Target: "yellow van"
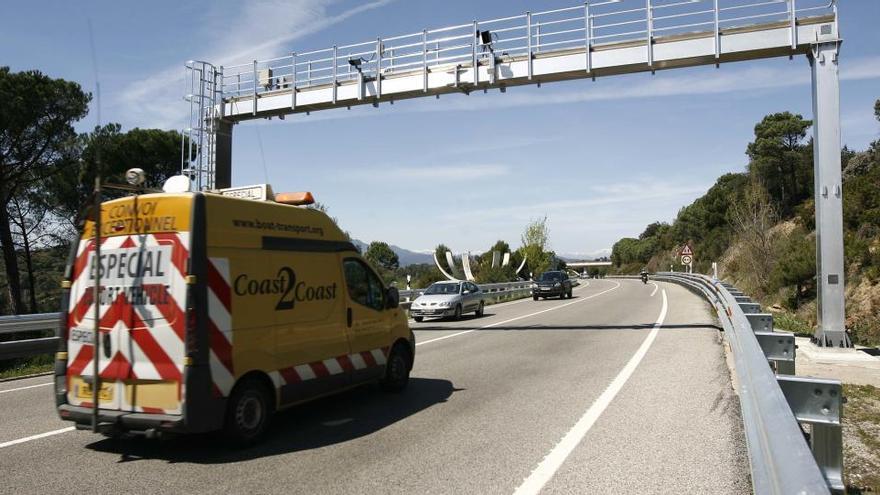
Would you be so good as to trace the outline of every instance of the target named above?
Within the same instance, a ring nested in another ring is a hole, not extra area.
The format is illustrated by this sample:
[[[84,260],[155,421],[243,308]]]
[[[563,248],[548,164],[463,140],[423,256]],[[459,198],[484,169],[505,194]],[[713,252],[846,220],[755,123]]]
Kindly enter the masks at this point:
[[[55,369],[55,397],[60,418],[90,429],[95,411],[101,433],[143,432],[152,437],[163,432],[203,432],[222,429],[237,443],[253,443],[265,432],[272,412],[368,382],[380,382],[385,390],[403,391],[413,365],[415,343],[396,289],[385,286],[347,237],[325,213],[301,206],[312,202],[310,193],[271,196],[269,200],[246,199],[215,193],[141,194],[105,202],[101,207],[100,262],[96,262],[95,223],[87,220],[64,275],[62,312],[66,317]],[[95,404],[94,345],[96,276],[101,281],[98,299],[97,405]]]

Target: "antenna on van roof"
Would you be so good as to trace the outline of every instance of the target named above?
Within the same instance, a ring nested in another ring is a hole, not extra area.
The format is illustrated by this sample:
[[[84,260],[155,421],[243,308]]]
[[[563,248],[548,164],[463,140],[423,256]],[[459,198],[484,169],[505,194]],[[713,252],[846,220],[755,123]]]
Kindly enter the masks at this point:
[[[93,292],[94,310],[94,319],[92,343],[93,347],[92,386],[92,431],[97,434],[98,428],[98,413],[100,396],[99,353],[100,307],[101,309],[100,298],[101,276],[100,269],[95,269]],[[94,198],[94,240],[95,248],[94,263],[96,267],[100,267],[101,231],[101,176],[100,139],[95,141],[96,151]],[[92,62],[95,79],[96,97],[96,114],[99,133],[101,129],[101,113],[100,86],[99,82],[97,60],[91,18],[87,19]]]

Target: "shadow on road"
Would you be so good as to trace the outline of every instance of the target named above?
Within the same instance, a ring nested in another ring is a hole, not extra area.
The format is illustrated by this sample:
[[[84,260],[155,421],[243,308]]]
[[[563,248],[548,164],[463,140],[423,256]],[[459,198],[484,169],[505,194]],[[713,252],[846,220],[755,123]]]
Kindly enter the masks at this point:
[[[384,394],[375,386],[363,386],[344,393],[290,409],[276,415],[264,442],[247,449],[236,450],[226,445],[219,433],[184,436],[159,441],[140,438],[118,439],[104,439],[88,445],[91,450],[121,455],[118,462],[130,462],[145,459],[158,459],[173,463],[217,464],[236,462],[313,449],[345,442],[371,434],[439,403],[443,403],[454,393],[465,389],[457,389],[447,380],[412,377],[406,391],[400,394]]]
[[[486,328],[482,326],[454,326],[454,327],[434,325],[415,325],[411,327],[414,331],[463,331],[468,330],[491,331],[544,330],[557,330],[576,331],[587,330],[591,331],[600,330],[635,330],[650,329],[654,327],[655,323],[650,323],[607,325],[543,325],[539,324],[527,325],[505,325]],[[714,324],[676,324],[663,324],[661,330],[674,329],[712,329],[723,331],[723,328]]]

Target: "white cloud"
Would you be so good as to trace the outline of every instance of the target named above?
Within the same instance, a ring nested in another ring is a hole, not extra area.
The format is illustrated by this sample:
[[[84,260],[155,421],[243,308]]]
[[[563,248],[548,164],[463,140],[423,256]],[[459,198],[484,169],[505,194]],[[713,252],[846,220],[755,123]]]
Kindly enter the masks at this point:
[[[331,7],[339,0],[258,0],[239,4],[238,11],[230,13],[226,8],[216,10],[206,16],[202,38],[199,42],[212,48],[199,57],[217,65],[229,62],[240,63],[249,59],[273,57],[289,51],[291,42],[341,22],[366,11],[387,5],[395,0],[377,0],[339,12],[330,12]],[[188,106],[181,101],[187,89],[183,61],[177,64],[139,78],[115,94],[111,102],[120,118],[131,125],[166,128],[181,128],[186,124]],[[234,24],[236,28],[230,29],[230,24]]]
[[[634,209],[632,205],[649,205],[664,201],[670,201],[685,205],[694,198],[706,192],[712,184],[694,183],[687,184],[651,179],[640,179],[626,182],[594,185],[590,187],[590,192],[574,197],[558,200],[539,202],[530,202],[491,208],[482,208],[468,214],[471,221],[484,221],[499,219],[519,222],[532,219],[537,215],[549,214],[556,221],[557,216],[570,216],[576,221],[589,213],[591,220],[591,225],[595,225],[599,213],[614,212],[614,218],[619,220],[622,212]],[[456,221],[460,218],[454,214],[440,217],[448,221]],[[619,225],[619,221],[615,221],[615,225]],[[620,205],[630,205],[625,208]]]

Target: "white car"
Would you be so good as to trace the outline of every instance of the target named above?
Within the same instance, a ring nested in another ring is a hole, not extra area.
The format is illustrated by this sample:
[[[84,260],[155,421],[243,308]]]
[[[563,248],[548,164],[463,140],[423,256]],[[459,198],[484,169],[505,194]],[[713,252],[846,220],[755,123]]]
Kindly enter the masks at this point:
[[[465,313],[473,311],[477,317],[483,316],[485,304],[484,294],[477,285],[466,281],[445,281],[434,283],[420,296],[414,300],[410,308],[410,314],[416,322],[421,322],[426,317],[452,317],[457,320]]]

